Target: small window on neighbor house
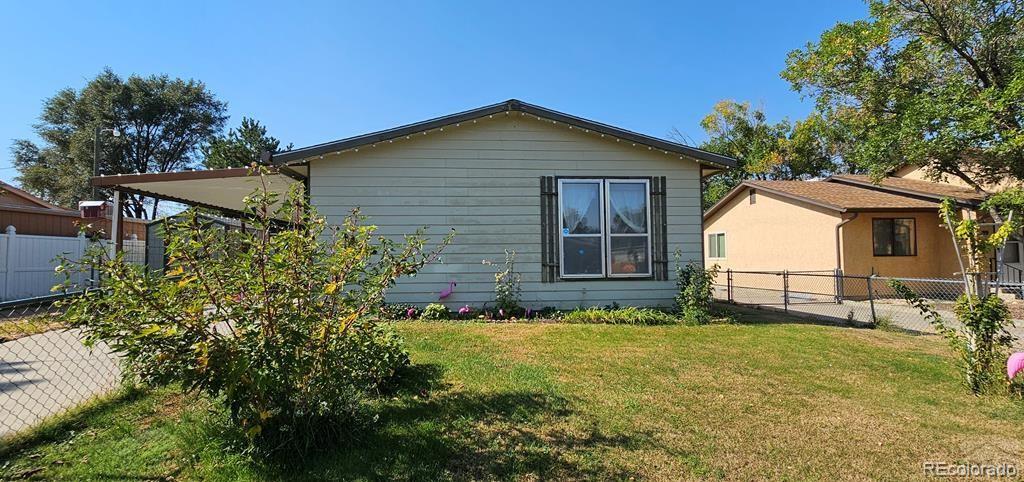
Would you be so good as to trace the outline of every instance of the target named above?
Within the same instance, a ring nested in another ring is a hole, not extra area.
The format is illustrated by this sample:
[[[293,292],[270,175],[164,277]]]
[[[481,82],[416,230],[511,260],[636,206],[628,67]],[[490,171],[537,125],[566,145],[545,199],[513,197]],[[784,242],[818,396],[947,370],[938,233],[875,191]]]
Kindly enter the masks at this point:
[[[1003,253],[1003,262],[1006,263],[1017,264],[1021,262],[1021,242],[1008,242],[1005,247]]]
[[[725,233],[712,233],[708,235],[708,239],[707,243],[708,247],[708,254],[709,258],[726,258]]]
[[[914,218],[877,218],[872,220],[873,256],[916,256],[916,227]]]
[[[754,205],[752,204],[756,204],[756,191],[752,188],[749,192],[749,204]]]

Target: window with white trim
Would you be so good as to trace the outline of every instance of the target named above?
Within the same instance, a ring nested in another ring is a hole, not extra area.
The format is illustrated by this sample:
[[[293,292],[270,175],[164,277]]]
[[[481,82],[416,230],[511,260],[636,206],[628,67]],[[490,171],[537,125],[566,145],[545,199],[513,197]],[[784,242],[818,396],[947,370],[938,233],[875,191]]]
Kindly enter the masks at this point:
[[[707,237],[708,257],[711,258],[722,259],[726,257],[726,248],[725,233],[709,233]]]
[[[651,276],[650,184],[648,179],[558,179],[561,256],[560,264],[562,278],[622,278]]]

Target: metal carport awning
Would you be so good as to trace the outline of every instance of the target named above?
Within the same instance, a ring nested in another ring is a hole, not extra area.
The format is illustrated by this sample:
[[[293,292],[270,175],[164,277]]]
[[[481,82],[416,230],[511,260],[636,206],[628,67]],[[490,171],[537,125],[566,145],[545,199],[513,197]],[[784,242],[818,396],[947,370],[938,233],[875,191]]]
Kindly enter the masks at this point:
[[[269,169],[262,173],[246,168],[235,168],[100,176],[91,179],[91,185],[111,189],[115,191],[114,201],[116,208],[113,213],[116,249],[120,249],[123,239],[121,233],[123,226],[120,206],[122,193],[134,194],[216,210],[233,217],[242,217],[245,207],[244,198],[265,185],[268,190],[283,195],[297,185],[305,189],[306,174],[304,165]]]
[[[273,169],[263,175],[248,168],[236,168],[101,176],[92,178],[91,182],[93,186],[110,188],[116,191],[157,198],[193,206],[202,207],[218,210],[233,216],[240,216],[244,210],[245,206],[243,199],[266,184],[268,190],[284,195],[295,184],[303,184],[305,180],[304,172],[299,168]]]

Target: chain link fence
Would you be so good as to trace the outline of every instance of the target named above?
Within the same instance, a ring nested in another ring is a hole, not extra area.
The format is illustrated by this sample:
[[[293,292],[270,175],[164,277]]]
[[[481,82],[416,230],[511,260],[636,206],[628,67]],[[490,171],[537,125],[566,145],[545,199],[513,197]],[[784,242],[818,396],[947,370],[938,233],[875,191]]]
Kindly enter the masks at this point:
[[[894,327],[915,332],[936,333],[934,327],[914,308],[896,294],[889,281],[897,280],[931,303],[946,322],[956,324],[953,309],[956,299],[965,292],[963,279],[893,278],[889,277],[845,275],[840,271],[743,271],[725,270],[718,273],[715,283],[715,298],[720,301],[782,311],[798,316],[839,323]],[[998,292],[1010,308],[1015,325],[1011,332],[1017,336],[1019,345],[1024,346],[1024,283],[1004,283],[999,285],[992,284],[991,289]]]
[[[59,309],[54,303],[70,294],[57,295],[0,303],[0,445],[8,438],[33,426],[41,421],[110,391],[120,385],[121,373],[118,359],[103,344],[89,348],[84,346],[77,330],[65,329],[58,319]]]

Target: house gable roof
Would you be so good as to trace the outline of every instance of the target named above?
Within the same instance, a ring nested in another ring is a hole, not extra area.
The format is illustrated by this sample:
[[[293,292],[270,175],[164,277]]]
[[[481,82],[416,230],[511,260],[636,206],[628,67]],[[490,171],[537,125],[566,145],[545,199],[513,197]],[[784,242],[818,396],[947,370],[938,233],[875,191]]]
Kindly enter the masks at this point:
[[[783,197],[842,213],[849,211],[915,210],[938,209],[938,203],[931,201],[845,184],[822,181],[767,181],[749,180],[743,182],[731,191],[704,214],[706,219],[725,206],[731,199],[746,189],[757,189]]]
[[[14,186],[0,180],[0,205],[3,205],[2,196],[7,195],[12,195],[28,202],[36,207],[53,210],[67,211],[69,210],[48,202],[40,198]]]
[[[952,198],[964,204],[975,206],[985,199],[985,194],[965,187],[942,183],[896,177],[887,177],[880,180],[877,184],[867,175],[844,174],[831,176],[826,181],[839,184],[854,185],[874,190],[939,201],[945,198]]]
[[[556,122],[560,122],[584,129],[630,141],[650,147],[692,158],[698,162],[718,168],[732,168],[737,166],[737,161],[731,158],[674,142],[642,134],[563,113],[514,99],[504,102],[398,127],[288,151],[273,153],[264,153],[264,162],[282,165],[303,162],[313,157],[372,144],[501,113],[512,112],[520,112]]]

